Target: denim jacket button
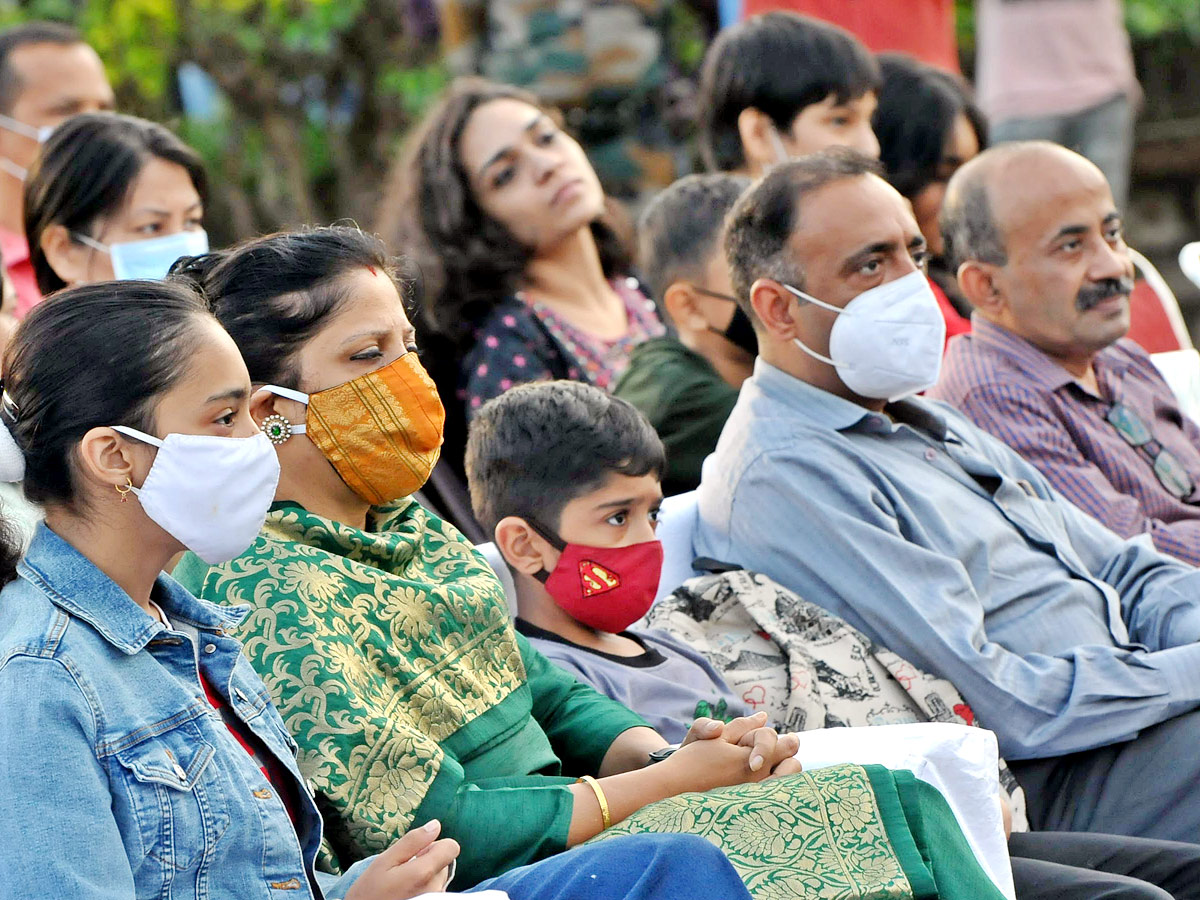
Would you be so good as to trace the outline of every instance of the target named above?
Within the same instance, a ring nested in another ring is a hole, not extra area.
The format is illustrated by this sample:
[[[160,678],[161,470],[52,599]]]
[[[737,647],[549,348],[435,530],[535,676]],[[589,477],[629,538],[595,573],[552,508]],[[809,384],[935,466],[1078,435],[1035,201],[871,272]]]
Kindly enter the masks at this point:
[[[252,791],[253,796],[258,799],[269,799],[272,795],[270,790],[262,789],[256,789]]]
[[[205,645],[204,650],[205,653],[208,654],[214,653],[216,650],[216,646],[211,643]]]
[[[186,782],[186,772],[180,765],[176,764],[173,767],[173,771],[175,775],[179,778],[181,782]]]

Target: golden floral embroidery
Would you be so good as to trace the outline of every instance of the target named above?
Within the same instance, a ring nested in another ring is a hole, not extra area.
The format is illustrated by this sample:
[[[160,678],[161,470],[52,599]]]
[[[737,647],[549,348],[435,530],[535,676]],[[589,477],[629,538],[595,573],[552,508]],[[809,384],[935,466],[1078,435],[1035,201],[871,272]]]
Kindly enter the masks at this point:
[[[351,846],[335,846],[341,863],[384,849],[411,825],[412,817],[442,769],[444,755],[439,744],[501,702],[525,683],[525,672],[501,588],[490,568],[457,531],[408,500],[374,511],[374,531],[349,528],[290,506],[272,511],[256,543],[239,558],[209,570],[200,595],[220,603],[251,606],[237,633],[248,657],[263,679],[300,748],[300,768],[341,817],[336,830]]]
[[[722,849],[743,878],[754,900],[904,900],[914,894],[889,840],[877,808],[869,779],[862,767],[845,765],[805,772],[786,778],[719,789],[703,794],[685,794],[649,805],[592,840],[646,832],[685,832],[700,835]]]

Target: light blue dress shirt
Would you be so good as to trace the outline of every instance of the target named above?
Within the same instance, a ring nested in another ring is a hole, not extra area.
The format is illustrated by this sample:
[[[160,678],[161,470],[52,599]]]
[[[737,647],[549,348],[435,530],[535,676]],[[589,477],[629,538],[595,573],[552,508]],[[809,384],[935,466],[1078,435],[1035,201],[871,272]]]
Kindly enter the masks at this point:
[[[1145,535],[1125,541],[1058,495],[1036,469],[948,406],[919,399],[900,401],[880,415],[800,381],[759,359],[707,465],[699,491],[700,522],[695,549],[701,554],[761,571],[836,614],[909,661],[954,683],[986,726],[997,733],[1003,755],[1016,759],[1056,756],[1132,739],[1140,730],[1200,706],[1200,570],[1158,553]]]

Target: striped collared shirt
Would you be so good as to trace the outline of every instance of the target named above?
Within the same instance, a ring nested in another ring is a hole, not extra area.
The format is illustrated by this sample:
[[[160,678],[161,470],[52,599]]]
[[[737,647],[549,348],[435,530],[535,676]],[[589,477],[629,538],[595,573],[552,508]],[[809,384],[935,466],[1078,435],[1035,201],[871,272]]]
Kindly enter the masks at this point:
[[[1117,401],[1133,409],[1158,442],[1178,459],[1195,484],[1200,484],[1200,428],[1182,413],[1174,395],[1143,349],[1130,340],[1122,340],[1102,351],[1093,362],[1099,393],[1093,392],[1045,353],[1004,328],[976,315],[973,332],[950,343],[939,383],[927,396],[950,403],[987,431],[1005,442],[1042,471],[1058,491],[1123,537],[1147,533],[1161,551],[1200,566],[1200,494],[1177,500],[1161,483],[1153,471],[1152,455],[1131,446],[1105,418]]]

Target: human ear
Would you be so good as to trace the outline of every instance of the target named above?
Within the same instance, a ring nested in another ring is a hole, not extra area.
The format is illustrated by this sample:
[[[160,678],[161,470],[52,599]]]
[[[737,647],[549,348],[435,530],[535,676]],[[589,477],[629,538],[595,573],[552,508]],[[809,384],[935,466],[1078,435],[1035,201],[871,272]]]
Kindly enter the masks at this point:
[[[1004,297],[997,285],[998,272],[995,266],[977,261],[968,261],[961,264],[957,272],[957,280],[961,291],[971,306],[986,314],[993,315],[1000,311],[1004,304]]]
[[[51,269],[69,286],[87,281],[88,261],[90,253],[94,252],[73,239],[65,225],[54,224],[47,227],[40,236],[41,249]]]
[[[138,459],[129,442],[110,427],[95,427],[85,433],[77,448],[78,472],[84,480],[104,490],[110,491],[131,483],[138,485],[142,483],[149,467],[144,460]]]
[[[781,139],[775,132],[775,127],[770,117],[756,108],[748,107],[738,114],[737,125],[747,169],[755,176],[772,165],[779,162],[778,143]]]
[[[519,573],[532,576],[539,572],[552,570],[557,560],[557,554],[547,541],[535,532],[524,519],[514,516],[508,516],[501,520],[494,529],[494,541],[508,565]]]
[[[663,304],[671,320],[679,331],[697,332],[706,330],[709,324],[700,307],[698,297],[686,282],[674,282],[666,290],[663,297]]]
[[[751,286],[750,295],[751,305],[760,324],[770,337],[777,341],[789,341],[798,336],[799,331],[795,316],[796,302],[797,298],[777,281],[765,278],[756,280]]]
[[[265,419],[272,415],[281,415],[290,422],[294,424],[300,424],[304,423],[306,412],[305,406],[297,401],[281,397],[264,388],[260,388],[253,393],[250,399],[249,408],[250,413],[256,424],[261,429]]]

